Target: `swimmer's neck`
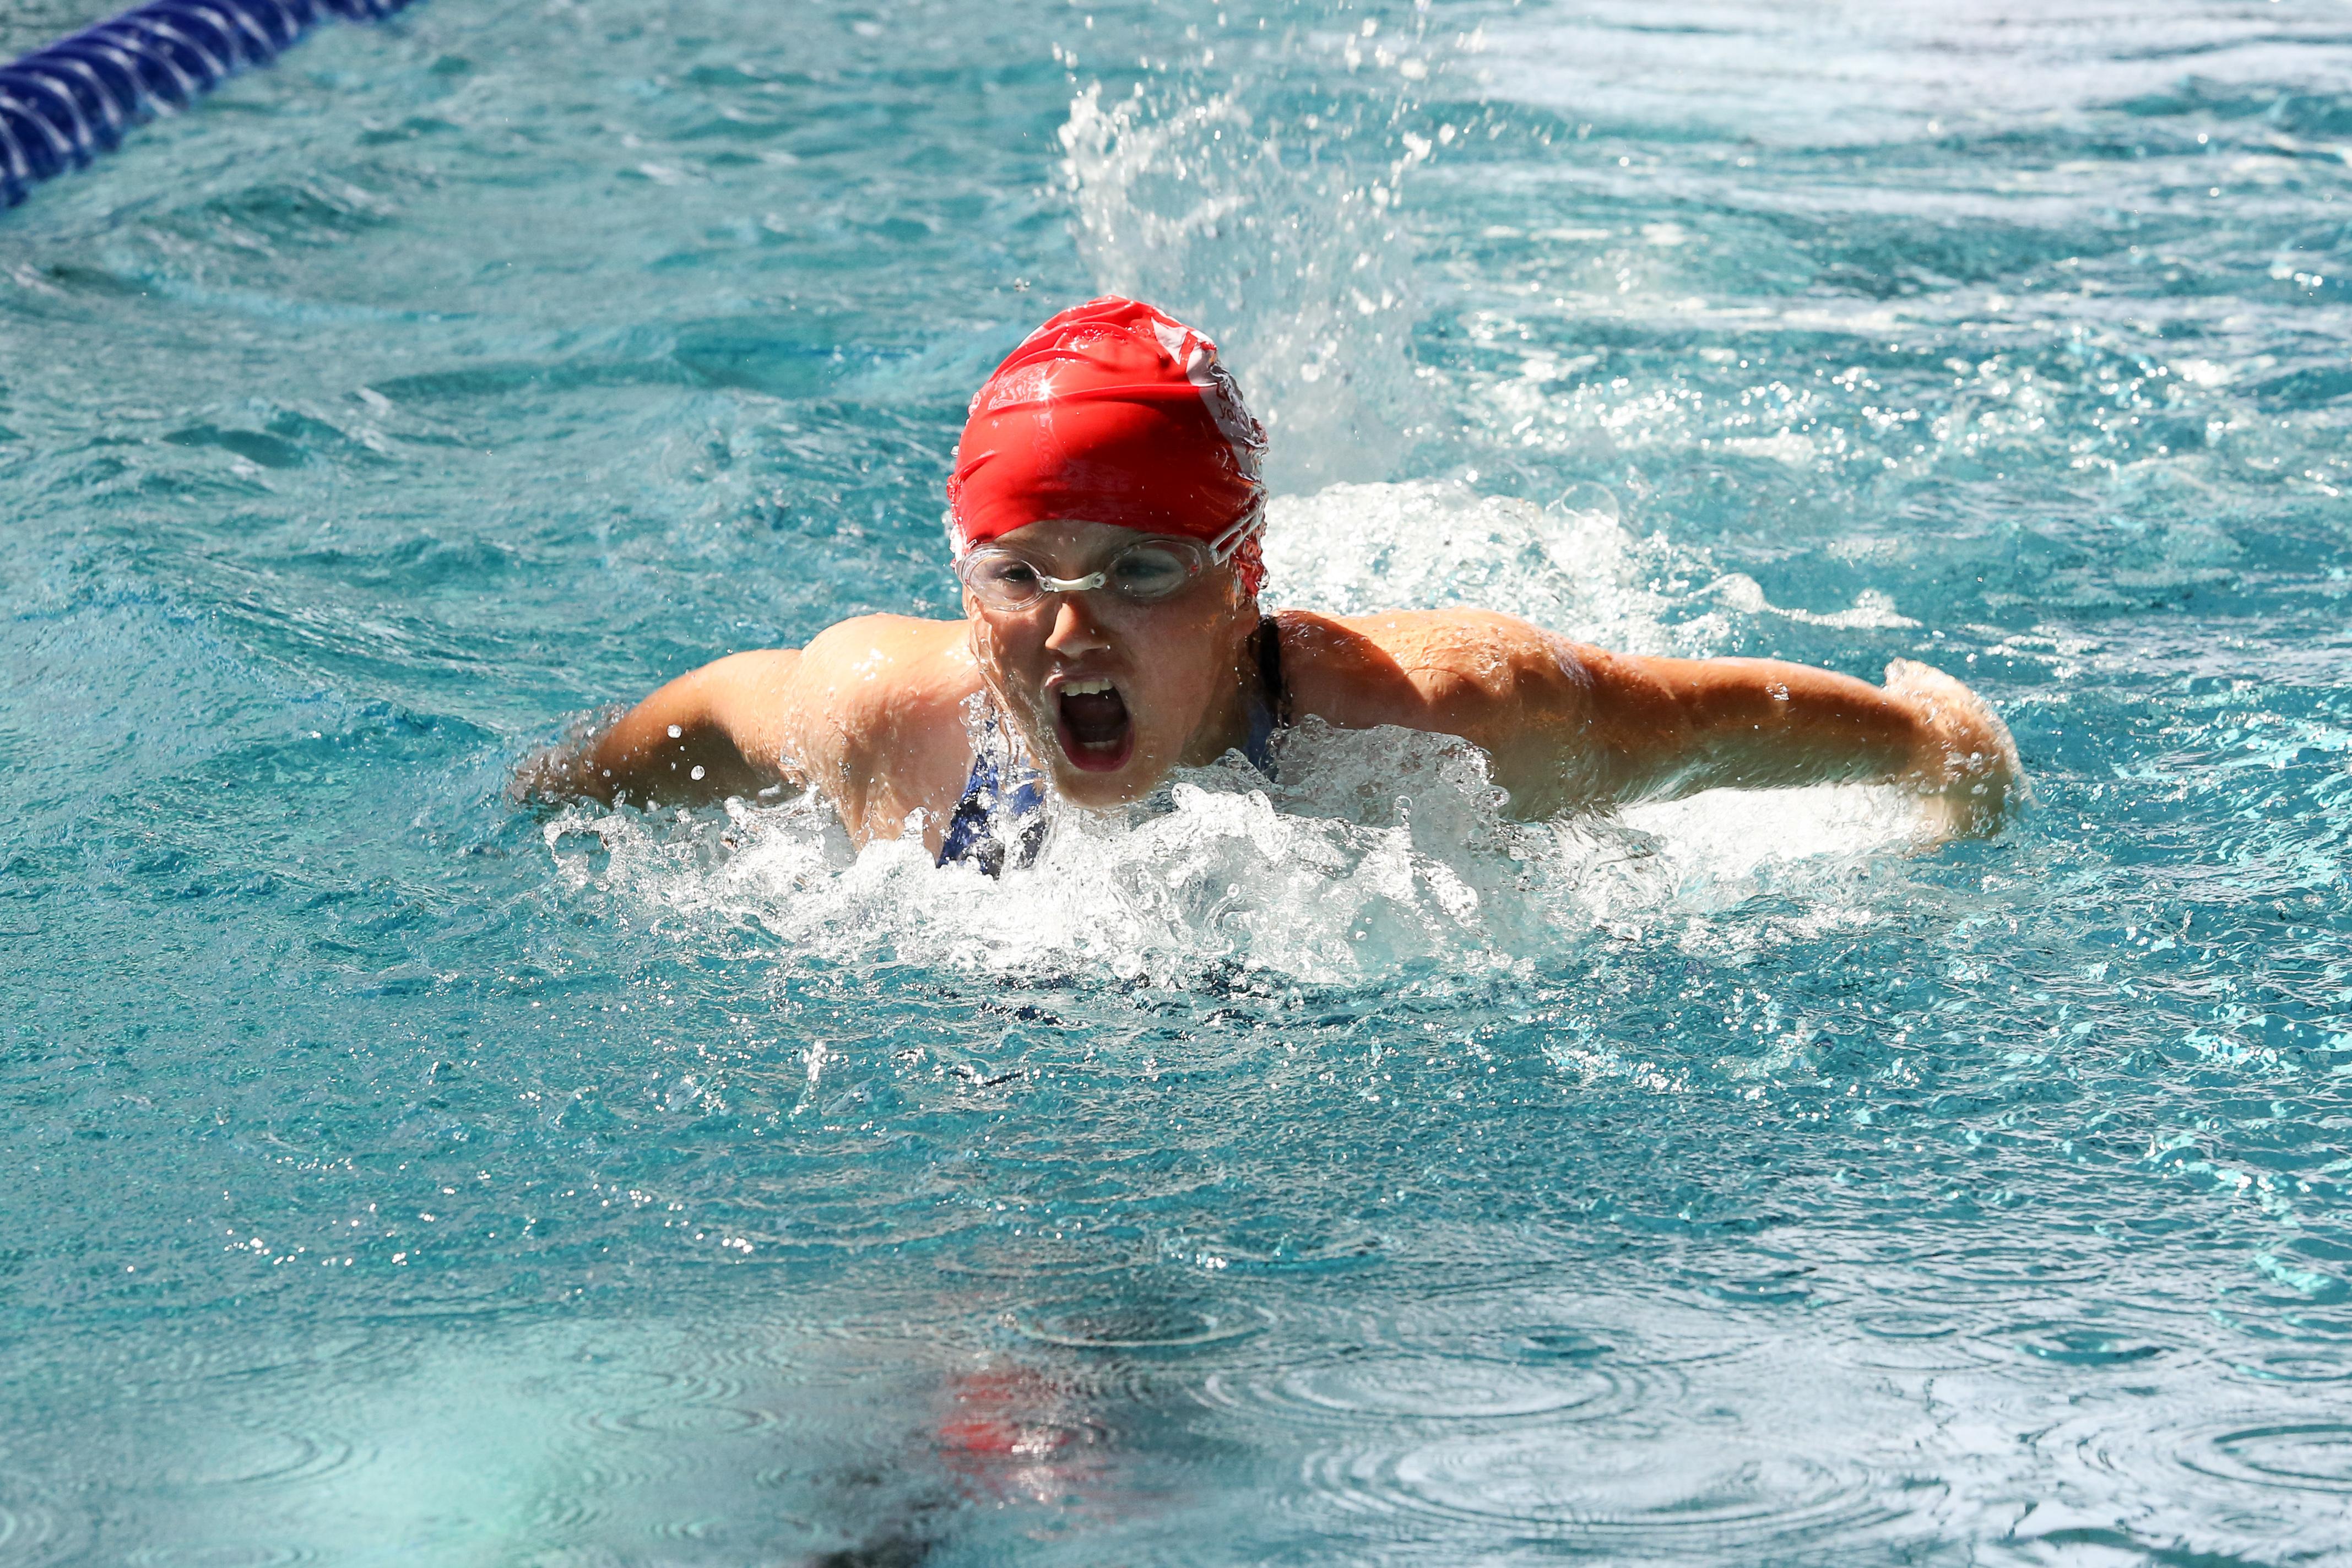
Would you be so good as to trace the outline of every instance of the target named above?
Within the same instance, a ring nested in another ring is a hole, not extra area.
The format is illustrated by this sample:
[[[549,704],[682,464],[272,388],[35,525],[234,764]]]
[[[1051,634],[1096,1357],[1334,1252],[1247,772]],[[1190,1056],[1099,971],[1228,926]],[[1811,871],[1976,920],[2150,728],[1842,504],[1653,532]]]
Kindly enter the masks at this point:
[[[1230,676],[1222,685],[1218,697],[1178,759],[1179,767],[1203,768],[1232,752],[1246,750],[1251,734],[1252,695],[1262,682],[1255,635],[1242,639],[1234,652]],[[1263,621],[1264,635],[1277,635],[1273,616],[1267,614]],[[1265,693],[1265,700],[1277,700],[1278,694]]]

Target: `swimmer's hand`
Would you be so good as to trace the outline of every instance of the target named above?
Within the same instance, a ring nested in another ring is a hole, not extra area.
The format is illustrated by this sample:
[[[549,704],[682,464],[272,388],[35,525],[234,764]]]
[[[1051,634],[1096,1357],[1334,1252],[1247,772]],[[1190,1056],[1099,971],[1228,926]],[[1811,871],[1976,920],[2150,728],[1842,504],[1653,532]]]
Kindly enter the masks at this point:
[[[1952,676],[1913,660],[1895,660],[1886,668],[1884,689],[1888,696],[1911,708],[1918,732],[1912,766],[1895,780],[1919,794],[1934,838],[1980,837],[1994,833],[2024,794],[2022,770],[2014,742],[2006,726],[1975,693]]]

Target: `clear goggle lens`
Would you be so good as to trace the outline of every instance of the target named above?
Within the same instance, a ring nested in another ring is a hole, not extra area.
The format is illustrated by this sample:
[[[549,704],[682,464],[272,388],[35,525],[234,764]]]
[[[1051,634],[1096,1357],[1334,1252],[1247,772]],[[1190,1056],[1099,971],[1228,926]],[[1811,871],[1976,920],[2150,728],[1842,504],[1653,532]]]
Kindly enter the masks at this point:
[[[990,544],[971,549],[956,561],[956,573],[974,598],[992,610],[1008,611],[1032,607],[1046,594],[1101,590],[1134,605],[1152,604],[1172,598],[1213,565],[1223,563],[1259,526],[1259,516],[1254,513],[1212,543],[1180,538],[1148,538],[1120,549],[1091,574],[1071,580],[1054,577],[1017,551]]]

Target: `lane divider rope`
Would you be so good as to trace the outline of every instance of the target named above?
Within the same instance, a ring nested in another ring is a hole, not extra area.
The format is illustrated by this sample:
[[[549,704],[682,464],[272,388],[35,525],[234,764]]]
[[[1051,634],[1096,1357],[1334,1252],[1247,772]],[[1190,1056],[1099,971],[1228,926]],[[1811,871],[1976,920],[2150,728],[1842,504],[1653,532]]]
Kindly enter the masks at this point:
[[[0,68],[0,210],[21,203],[34,184],[89,163],[118,146],[128,129],[158,114],[177,111],[239,70],[268,64],[322,19],[379,20],[406,7],[413,0],[152,0]]]

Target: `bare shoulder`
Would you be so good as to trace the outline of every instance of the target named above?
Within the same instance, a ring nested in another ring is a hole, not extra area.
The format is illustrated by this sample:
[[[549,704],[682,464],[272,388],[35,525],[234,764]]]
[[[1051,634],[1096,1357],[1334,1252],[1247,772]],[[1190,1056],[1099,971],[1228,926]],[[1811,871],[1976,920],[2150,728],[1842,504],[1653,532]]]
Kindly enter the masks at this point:
[[[794,684],[800,706],[840,723],[866,724],[940,705],[959,706],[979,684],[978,671],[967,649],[966,623],[877,613],[838,622],[812,640],[802,653]]]
[[[844,684],[925,673],[931,664],[951,662],[965,649],[967,622],[877,613],[837,622],[811,640],[802,653],[803,673]]]
[[[877,614],[838,622],[811,641],[801,655],[790,706],[790,750],[800,774],[833,792],[854,825],[902,800],[919,804],[969,760],[961,709],[981,685],[980,672],[969,651],[966,622]]]
[[[692,725],[698,717],[715,721],[750,763],[767,771],[805,781],[823,774],[835,777],[863,739],[932,703],[957,704],[977,677],[963,649],[963,623],[877,614],[839,622],[818,634],[803,649],[755,650],[727,655],[674,682],[649,705],[647,722]]]
[[[1286,676],[1297,708],[1345,728],[1387,725],[1441,729],[1480,740],[1481,721],[1505,705],[1516,706],[1536,697],[1553,705],[1574,694],[1584,683],[1580,646],[1516,616],[1483,610],[1391,611],[1363,616],[1336,617],[1290,610],[1281,613]]]

